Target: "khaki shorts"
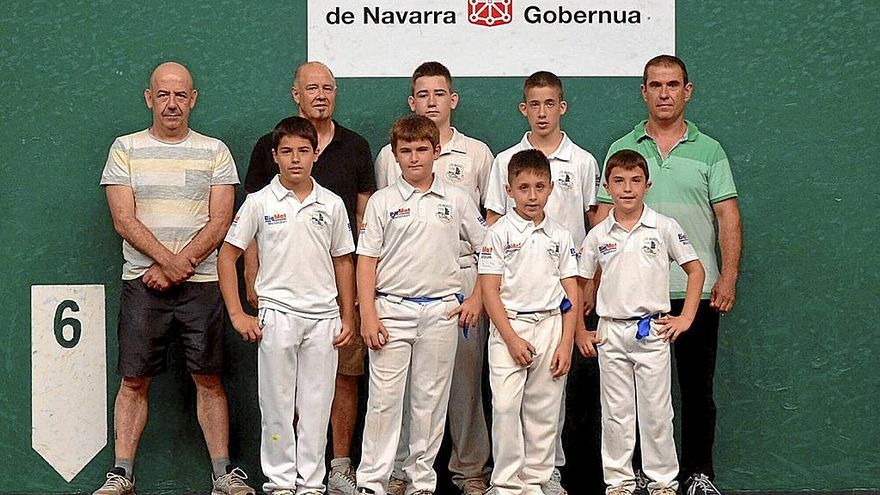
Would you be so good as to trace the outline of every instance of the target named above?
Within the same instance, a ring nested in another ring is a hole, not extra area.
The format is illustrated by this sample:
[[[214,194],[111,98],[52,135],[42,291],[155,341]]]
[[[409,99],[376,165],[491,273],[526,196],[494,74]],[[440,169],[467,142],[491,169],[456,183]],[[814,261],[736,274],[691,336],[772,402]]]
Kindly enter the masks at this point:
[[[364,363],[366,351],[366,346],[360,334],[360,319],[359,312],[356,310],[355,323],[355,337],[351,343],[339,349],[338,354],[338,361],[337,374],[348,376],[360,376],[364,375],[365,369]]]

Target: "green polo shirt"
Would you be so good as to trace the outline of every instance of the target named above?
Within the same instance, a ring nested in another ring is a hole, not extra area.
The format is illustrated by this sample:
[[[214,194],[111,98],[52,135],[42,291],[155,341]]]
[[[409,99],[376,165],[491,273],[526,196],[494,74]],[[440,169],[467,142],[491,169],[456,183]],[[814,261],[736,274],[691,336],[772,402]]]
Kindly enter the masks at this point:
[[[708,298],[719,273],[716,251],[715,213],[711,205],[738,196],[727,156],[717,141],[699,131],[696,125],[688,121],[686,134],[664,161],[654,140],[645,131],[646,121],[642,121],[629,133],[612,144],[606,157],[606,163],[609,156],[622,149],[634,150],[642,154],[648,163],[651,186],[646,196],[645,203],[660,213],[673,218],[679,223],[687,234],[705,268],[706,274],[702,297]],[[686,274],[674,263],[670,273],[670,296],[674,299],[685,298]],[[601,187],[597,196],[598,202],[612,203],[608,191]]]

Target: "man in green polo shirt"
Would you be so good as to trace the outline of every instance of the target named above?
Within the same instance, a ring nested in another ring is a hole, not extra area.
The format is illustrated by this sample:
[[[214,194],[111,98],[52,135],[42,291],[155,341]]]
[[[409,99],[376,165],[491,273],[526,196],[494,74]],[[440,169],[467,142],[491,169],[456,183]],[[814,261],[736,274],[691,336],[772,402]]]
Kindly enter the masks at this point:
[[[700,132],[695,124],[684,119],[684,111],[693,91],[685,65],[678,57],[661,55],[650,60],[645,66],[641,94],[647,106],[648,119],[637,124],[632,131],[612,144],[607,157],[624,148],[639,151],[648,162],[652,186],[645,199],[646,204],[657,211],[673,218],[682,226],[705,268],[706,276],[699,310],[690,330],[675,341],[674,348],[681,399],[681,456],[679,477],[687,495],[718,495],[718,491],[712,482],[715,476],[712,457],[715,430],[716,408],[712,397],[720,314],[730,311],[734,305],[741,250],[742,236],[737,193],[726,154],[717,141]],[[670,292],[673,315],[681,311],[685,293],[686,277],[681,269],[674,267],[670,271]],[[611,200],[606,190],[600,190],[598,197],[597,222],[606,217],[611,208]],[[720,266],[716,257],[716,237],[721,255]]]

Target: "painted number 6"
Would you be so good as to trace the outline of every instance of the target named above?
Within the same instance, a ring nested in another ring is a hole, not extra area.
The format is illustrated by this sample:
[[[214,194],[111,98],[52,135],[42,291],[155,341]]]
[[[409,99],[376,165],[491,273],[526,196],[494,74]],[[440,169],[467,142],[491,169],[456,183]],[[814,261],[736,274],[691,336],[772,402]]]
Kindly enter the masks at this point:
[[[63,347],[69,349],[75,347],[80,340],[82,329],[82,325],[79,319],[72,317],[64,317],[64,311],[69,309],[73,312],[79,312],[80,308],[76,302],[72,300],[65,300],[60,303],[56,309],[54,317],[54,330],[56,341]],[[70,327],[72,331],[71,337],[67,338],[64,331],[64,327]]]

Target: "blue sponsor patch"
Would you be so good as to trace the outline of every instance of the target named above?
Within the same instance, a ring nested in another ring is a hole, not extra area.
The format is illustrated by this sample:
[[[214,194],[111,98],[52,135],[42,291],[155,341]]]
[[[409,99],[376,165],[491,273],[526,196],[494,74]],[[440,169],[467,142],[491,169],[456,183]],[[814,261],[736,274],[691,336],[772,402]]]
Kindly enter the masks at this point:
[[[389,214],[390,219],[395,219],[409,217],[411,214],[411,208],[400,208],[395,211],[390,211]]]
[[[677,236],[679,242],[683,245],[688,245],[690,244],[688,236],[684,233],[678,233]]]

